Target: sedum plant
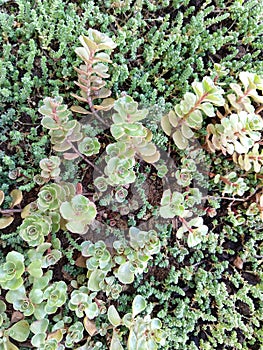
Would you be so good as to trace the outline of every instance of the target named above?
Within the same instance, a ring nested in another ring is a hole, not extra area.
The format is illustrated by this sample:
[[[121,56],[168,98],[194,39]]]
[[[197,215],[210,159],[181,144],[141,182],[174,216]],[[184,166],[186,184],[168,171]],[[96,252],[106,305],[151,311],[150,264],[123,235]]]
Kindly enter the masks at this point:
[[[209,124],[207,128],[208,135],[207,138],[207,143],[209,148],[213,153],[217,150],[221,150],[225,154],[227,153],[231,155],[235,152],[239,154],[246,154],[254,146],[256,142],[260,140],[261,136],[260,132],[263,127],[263,120],[259,115],[255,114],[250,114],[245,111],[242,111],[237,114],[232,114],[228,117],[223,118],[220,124]],[[212,137],[210,142],[209,138]]]
[[[127,346],[128,350],[137,350],[144,349],[151,350],[149,349],[158,350],[158,344],[164,345],[165,341],[165,334],[161,329],[162,325],[160,320],[157,318],[151,319],[150,315],[146,315],[143,319],[143,317],[137,317],[147,306],[146,301],[141,295],[136,295],[132,303],[132,313],[125,314],[123,318],[120,317],[118,312],[114,306],[112,305],[109,307],[107,315],[110,322],[114,326],[114,331],[113,336],[111,342],[111,348],[124,349],[121,344],[116,328],[122,325],[126,326],[129,330],[129,334]]]
[[[226,95],[229,101],[232,108],[238,112],[245,111],[250,114],[255,114],[255,109],[251,102],[253,101],[259,104],[263,104],[263,97],[259,94],[257,90],[263,91],[263,78],[255,73],[247,72],[240,72],[239,78],[243,86],[243,91],[240,84],[234,83],[230,83],[230,86],[234,93]]]
[[[203,122],[203,115],[211,117],[215,116],[214,106],[223,106],[225,102],[223,96],[224,90],[216,85],[215,81],[208,77],[206,77],[200,82],[192,82],[192,88],[195,93],[189,92],[185,93],[183,100],[178,104],[166,115],[161,119],[161,125],[164,131],[167,135],[172,137],[175,144],[179,149],[186,149],[189,145],[189,140],[194,137],[194,133],[193,129],[197,130],[201,129]]]
[[[62,216],[67,222],[65,226],[69,231],[80,234],[83,234],[87,232],[89,226],[96,216],[96,212],[97,213],[95,204],[87,198],[80,194],[78,194],[71,199],[71,201],[67,201],[62,203],[60,207],[60,212]]]
[[[109,77],[107,64],[111,63],[110,56],[104,52],[105,50],[110,51],[116,48],[116,44],[106,35],[96,30],[89,28],[87,37],[83,35],[79,37],[82,47],[76,48],[75,52],[85,63],[78,68],[75,68],[78,74],[78,82],[74,83],[81,88],[81,95],[71,94],[80,101],[87,103],[92,113],[100,120],[101,119],[95,110],[108,110],[112,107],[114,100],[108,97],[111,95],[111,91],[105,87],[106,83],[103,79],[108,78]],[[78,106],[75,106],[71,109],[79,113],[88,114],[90,113],[86,110]],[[94,105],[93,101],[99,99],[106,99],[99,105]]]
[[[187,239],[187,243],[190,248],[195,246],[202,242],[203,238],[207,235],[208,231],[208,227],[207,226],[203,224],[203,218],[199,217],[197,217],[187,221],[186,219],[182,218],[179,220],[182,222],[182,226],[177,230],[176,234],[177,238],[181,239],[183,238],[185,233],[188,233]]]
[[[77,317],[80,318],[86,316],[90,321],[99,315],[99,308],[97,304],[94,300],[96,296],[96,292],[92,293],[91,294],[89,290],[86,286],[81,286],[81,287],[71,293],[71,296],[69,301],[68,306],[70,310],[75,311]]]
[[[0,268],[0,284],[2,288],[7,289],[14,290],[22,286],[24,282],[22,276],[25,270],[24,259],[24,255],[18,252],[14,251],[7,253],[6,260],[6,262],[1,265]]]
[[[172,193],[170,189],[168,189],[164,191],[161,201],[160,214],[163,218],[173,218],[176,216],[185,216],[184,198],[183,194],[178,192],[177,191]]]
[[[57,156],[50,156],[49,158],[45,158],[40,161],[39,163],[40,169],[41,167],[41,172],[40,176],[47,182],[52,179],[56,180],[59,176],[60,172],[60,167],[61,161],[59,157]]]
[[[28,243],[28,245],[33,247],[36,246],[43,244],[46,236],[52,231],[52,219],[48,216],[43,216],[35,213],[25,218],[21,226],[20,225],[19,233],[22,239]]]

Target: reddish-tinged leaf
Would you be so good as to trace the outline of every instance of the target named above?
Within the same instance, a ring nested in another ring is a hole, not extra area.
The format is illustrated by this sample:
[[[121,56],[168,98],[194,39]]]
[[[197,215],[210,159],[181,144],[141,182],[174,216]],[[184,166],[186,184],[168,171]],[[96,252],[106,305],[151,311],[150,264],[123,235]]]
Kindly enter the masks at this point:
[[[242,259],[238,256],[237,256],[235,260],[233,262],[234,266],[239,269],[241,270],[243,267],[243,263],[244,263]]]
[[[24,319],[24,315],[20,312],[18,311],[14,311],[12,314],[11,319],[11,323],[15,323],[23,319]]]
[[[86,258],[84,258],[80,253],[80,256],[76,259],[75,264],[76,266],[86,268]]]
[[[73,106],[69,109],[71,109],[71,111],[82,114],[93,114],[87,110],[86,109],[79,106]]]
[[[74,153],[64,153],[63,155],[64,159],[69,160],[77,159],[79,156],[78,154]]]
[[[96,325],[94,321],[92,321],[86,317],[85,316],[83,323],[86,330],[89,334],[91,337],[97,333],[98,331],[96,327]]]

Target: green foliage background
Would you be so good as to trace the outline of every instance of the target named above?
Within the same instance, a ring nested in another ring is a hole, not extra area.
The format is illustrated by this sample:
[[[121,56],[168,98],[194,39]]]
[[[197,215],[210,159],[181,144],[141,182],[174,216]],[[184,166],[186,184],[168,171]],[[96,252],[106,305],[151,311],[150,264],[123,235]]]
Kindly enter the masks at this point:
[[[78,44],[78,37],[91,27],[109,35],[118,45],[113,58],[108,84],[116,97],[124,90],[144,105],[151,107],[152,125],[160,120],[161,115],[182,97],[194,79],[201,79],[217,62],[222,64],[231,71],[223,82],[235,81],[240,70],[262,73],[263,69],[262,56],[263,2],[258,0],[244,1],[191,1],[187,0],[159,1],[140,0],[134,1],[63,1],[59,0],[27,1],[23,0],[9,1],[0,1],[1,52],[0,67],[0,188],[5,191],[11,188],[14,180],[10,178],[10,173],[20,168],[20,190],[31,190],[35,185],[31,180],[38,171],[38,162],[49,153],[48,139],[41,129],[37,109],[44,96],[62,95],[71,104],[70,93],[76,90],[73,81],[77,78],[73,67],[80,63],[73,50]],[[247,221],[247,225],[233,227],[232,221],[223,223],[220,217],[213,225],[220,224],[220,229],[214,233],[214,239],[195,252],[185,248],[171,247],[169,243],[171,233],[163,227],[163,251],[154,260],[150,271],[163,270],[163,278],[157,279],[139,277],[133,287],[155,305],[153,311],[162,321],[168,333],[167,349],[261,349],[263,335],[262,324],[262,269],[256,257],[262,255],[262,246],[258,251],[255,247],[262,242],[261,222],[256,220]],[[236,243],[241,237],[244,241],[243,251],[239,254],[246,260],[248,272],[242,273],[233,268],[233,263]],[[127,305],[132,296],[123,294],[120,299],[120,304]],[[256,276],[258,283],[250,282],[249,274]],[[160,145],[163,136],[158,135]],[[209,269],[203,269],[209,262]],[[17,245],[15,238],[12,244]]]

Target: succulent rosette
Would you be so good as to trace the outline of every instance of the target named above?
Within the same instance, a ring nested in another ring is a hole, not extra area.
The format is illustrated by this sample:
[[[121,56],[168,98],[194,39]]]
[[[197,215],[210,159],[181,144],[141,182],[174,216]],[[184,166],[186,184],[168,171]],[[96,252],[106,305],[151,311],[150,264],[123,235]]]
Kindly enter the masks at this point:
[[[19,234],[23,240],[25,240],[28,244],[28,245],[33,247],[42,244],[44,241],[44,237],[49,234],[52,230],[52,222],[51,218],[46,216],[42,216],[38,214],[32,214],[24,219],[23,223],[20,227]]]
[[[38,207],[41,211],[45,211],[49,210],[51,211],[58,210],[59,206],[60,206],[61,202],[65,200],[65,195],[66,195],[64,190],[63,187],[57,184],[50,184],[43,186],[43,187],[39,193],[37,203]]]
[[[100,144],[96,138],[86,137],[78,144],[78,148],[80,152],[88,157],[99,153],[100,148]]]
[[[60,211],[61,214],[64,219],[67,220],[66,227],[68,230],[74,233],[83,234],[87,232],[88,226],[95,218],[97,213],[95,204],[87,198],[80,194],[73,197],[70,202],[64,202],[61,204]]]
[[[134,159],[128,158],[130,159],[120,159],[116,157],[110,159],[105,169],[105,174],[109,177],[109,181],[114,185],[123,185],[127,184],[132,183],[136,180],[136,176],[134,170],[133,172]]]
[[[14,251],[13,252],[9,252],[6,257],[6,262],[0,266],[0,284],[2,288],[7,289],[14,290],[18,288],[23,284],[23,280],[22,277],[21,277],[25,270],[24,261],[24,257],[21,253]]]

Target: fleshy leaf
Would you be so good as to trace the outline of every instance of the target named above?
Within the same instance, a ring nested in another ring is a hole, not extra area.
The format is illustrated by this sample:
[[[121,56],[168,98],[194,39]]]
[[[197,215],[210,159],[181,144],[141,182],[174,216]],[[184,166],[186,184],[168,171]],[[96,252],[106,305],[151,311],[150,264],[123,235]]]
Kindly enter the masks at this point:
[[[110,305],[110,306],[107,313],[108,318],[110,322],[114,327],[118,327],[119,326],[121,322],[121,318],[120,318],[119,314],[114,305]]]
[[[11,191],[10,195],[12,198],[11,208],[20,204],[23,198],[22,191],[18,189],[15,189]]]
[[[8,217],[4,217],[0,218],[0,229],[3,229],[7,227],[13,222],[14,218],[9,216]]]
[[[8,329],[8,332],[9,336],[19,342],[23,342],[26,341],[29,335],[30,331],[29,323],[27,321],[23,320],[21,320],[13,325],[12,327]]]
[[[146,301],[141,295],[137,295],[134,299],[132,305],[132,314],[133,318],[140,313],[146,308]]]

